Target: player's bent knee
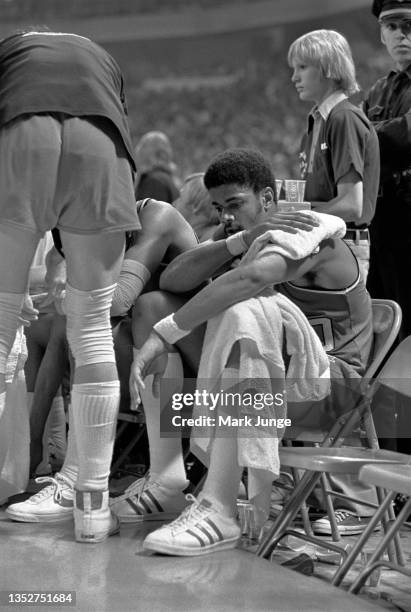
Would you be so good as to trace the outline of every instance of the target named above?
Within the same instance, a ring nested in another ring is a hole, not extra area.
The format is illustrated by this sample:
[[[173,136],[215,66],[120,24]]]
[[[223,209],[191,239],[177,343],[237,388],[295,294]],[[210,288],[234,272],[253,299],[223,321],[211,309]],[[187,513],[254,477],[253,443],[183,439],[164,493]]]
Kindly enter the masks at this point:
[[[67,291],[65,301],[65,305],[67,320],[67,338],[76,363],[76,367],[84,366],[99,363],[115,363],[115,359],[110,319],[110,310],[112,298],[116,285],[112,285],[104,288],[87,291],[82,291],[67,285]]]

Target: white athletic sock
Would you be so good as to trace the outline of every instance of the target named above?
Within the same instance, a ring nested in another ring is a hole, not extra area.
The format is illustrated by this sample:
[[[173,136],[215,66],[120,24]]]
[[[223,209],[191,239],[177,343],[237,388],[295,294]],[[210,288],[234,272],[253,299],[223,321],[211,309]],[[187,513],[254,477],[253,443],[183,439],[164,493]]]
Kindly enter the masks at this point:
[[[73,487],[76,483],[79,471],[78,452],[77,453],[76,437],[74,427],[74,423],[71,404],[70,404],[68,409],[69,419],[69,424],[67,440],[67,448],[64,462],[62,467],[59,472],[61,474],[72,483]]]
[[[238,448],[237,439],[233,434],[226,437],[215,437],[213,441],[210,456],[210,463],[206,480],[203,488],[198,497],[199,501],[204,498],[212,502],[215,507],[223,514],[230,517],[236,516],[237,510],[236,503],[242,471],[238,463]]]
[[[198,498],[206,498],[226,516],[233,517],[237,515],[237,499],[243,468],[239,466],[237,433],[234,428],[226,433],[217,431],[213,440],[210,454],[208,471],[204,486]],[[235,386],[240,377],[236,364],[237,356],[233,354],[223,372],[221,383],[222,388],[227,391],[236,391]],[[223,414],[218,405],[215,415]]]
[[[78,453],[79,470],[76,488],[83,491],[98,490],[107,490],[114,443],[120,394],[118,381],[81,384],[74,384],[71,397],[75,439]]]
[[[153,397],[152,388],[153,376],[148,376],[145,380],[146,388],[141,393],[142,404],[144,408],[150,455],[150,476],[153,480],[160,481],[169,488],[183,490],[188,486],[183,458],[181,437],[175,438],[160,437],[160,398]],[[184,378],[183,368],[180,355],[176,353],[169,353],[164,378],[172,379],[174,384],[169,386],[170,394],[181,391]],[[166,400],[161,396],[161,401],[164,406]]]
[[[259,525],[262,526],[268,518],[270,510],[272,484],[274,477],[273,473],[267,470],[248,468],[248,499],[254,506],[256,510],[257,520]]]

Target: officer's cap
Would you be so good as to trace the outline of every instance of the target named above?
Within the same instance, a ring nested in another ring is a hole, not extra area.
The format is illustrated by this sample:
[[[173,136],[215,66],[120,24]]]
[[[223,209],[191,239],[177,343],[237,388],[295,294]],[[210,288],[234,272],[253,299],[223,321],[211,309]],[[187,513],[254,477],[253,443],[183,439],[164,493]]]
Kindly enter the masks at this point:
[[[411,0],[374,0],[372,7],[372,13],[379,19],[392,16],[399,17],[403,16],[407,17],[411,17]]]

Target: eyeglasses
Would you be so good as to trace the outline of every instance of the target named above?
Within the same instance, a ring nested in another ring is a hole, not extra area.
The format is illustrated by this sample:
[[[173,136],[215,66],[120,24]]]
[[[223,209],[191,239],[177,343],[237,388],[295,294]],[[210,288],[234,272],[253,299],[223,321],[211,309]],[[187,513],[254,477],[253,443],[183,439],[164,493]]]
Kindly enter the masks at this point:
[[[397,20],[390,20],[388,19],[386,20],[383,19],[379,21],[382,30],[389,32],[394,32],[399,29],[405,36],[409,36],[411,33],[411,20],[407,19]]]

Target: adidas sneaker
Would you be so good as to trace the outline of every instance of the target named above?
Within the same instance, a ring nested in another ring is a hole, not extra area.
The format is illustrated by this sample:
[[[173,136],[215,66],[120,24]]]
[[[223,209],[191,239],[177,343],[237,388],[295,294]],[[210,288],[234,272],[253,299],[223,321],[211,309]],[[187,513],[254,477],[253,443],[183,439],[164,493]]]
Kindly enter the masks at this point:
[[[172,522],[156,530],[148,535],[143,542],[143,548],[150,551],[181,556],[190,556],[206,554],[221,550],[235,548],[241,537],[241,529],[235,519],[223,515],[214,507],[210,501],[204,498],[200,501],[190,494],[186,496],[187,500],[193,502],[182,513],[179,517]]]

